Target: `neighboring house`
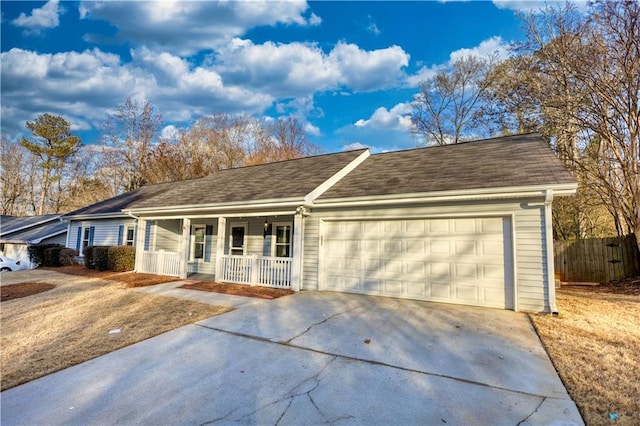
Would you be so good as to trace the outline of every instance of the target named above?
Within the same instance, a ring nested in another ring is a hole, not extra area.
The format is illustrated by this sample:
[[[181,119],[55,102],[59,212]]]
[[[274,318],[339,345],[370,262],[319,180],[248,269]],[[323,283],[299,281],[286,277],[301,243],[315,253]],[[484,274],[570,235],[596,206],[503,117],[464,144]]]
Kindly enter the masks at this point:
[[[34,264],[30,260],[28,250],[28,245],[41,244],[58,244],[65,245],[66,241],[67,224],[61,221],[59,214],[49,214],[51,215],[21,217],[5,216],[0,216],[0,254],[13,259],[21,261],[21,265],[25,265],[25,269],[29,269],[39,266]]]
[[[203,178],[151,186],[103,202],[120,208],[118,220],[136,217],[138,226],[134,230],[137,271],[185,277],[193,273],[210,274],[216,281],[286,287],[296,290],[327,290],[529,311],[556,311],[553,266],[551,203],[554,197],[575,194],[577,183],[538,134],[530,134],[371,155],[367,149],[220,171]],[[82,242],[98,235],[98,221],[87,215],[78,238]],[[111,226],[111,238],[114,242],[123,222]]]

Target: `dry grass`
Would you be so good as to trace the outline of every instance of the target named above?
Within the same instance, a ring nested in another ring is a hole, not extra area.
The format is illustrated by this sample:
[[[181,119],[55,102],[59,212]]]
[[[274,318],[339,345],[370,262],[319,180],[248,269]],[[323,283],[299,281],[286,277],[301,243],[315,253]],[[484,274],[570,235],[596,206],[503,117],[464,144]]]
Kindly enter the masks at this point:
[[[622,294],[603,292],[603,288],[565,288],[558,291],[559,318],[548,315],[530,315],[535,327],[569,393],[577,405],[587,425],[611,424],[610,413],[618,416],[614,423],[629,425],[640,425],[640,295]]]
[[[27,277],[26,281],[35,280],[54,284],[57,288],[22,298],[2,302],[0,341],[2,349],[0,366],[2,371],[1,386],[4,390],[179,327],[225,312],[227,308],[171,298],[140,293],[127,288],[125,284],[101,279],[69,276],[50,271],[41,271],[31,275],[13,273],[12,278]],[[3,286],[10,284],[5,278],[9,275],[3,275]],[[114,329],[120,329],[119,333],[109,334]]]

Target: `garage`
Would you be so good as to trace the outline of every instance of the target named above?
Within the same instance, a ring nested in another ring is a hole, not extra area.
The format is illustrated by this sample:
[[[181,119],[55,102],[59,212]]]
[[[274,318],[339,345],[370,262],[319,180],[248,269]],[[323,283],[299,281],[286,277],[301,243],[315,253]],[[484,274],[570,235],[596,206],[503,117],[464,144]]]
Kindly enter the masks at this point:
[[[468,218],[439,218],[380,220],[325,220],[322,227],[323,243],[321,288],[325,290],[395,297],[497,308],[513,309],[513,271],[511,225],[509,217],[472,217]]]

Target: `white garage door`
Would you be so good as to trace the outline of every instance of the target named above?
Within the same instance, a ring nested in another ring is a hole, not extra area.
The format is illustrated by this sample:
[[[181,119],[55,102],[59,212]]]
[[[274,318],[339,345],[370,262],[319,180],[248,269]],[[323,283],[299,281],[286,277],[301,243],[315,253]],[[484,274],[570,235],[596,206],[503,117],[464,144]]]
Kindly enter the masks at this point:
[[[475,218],[345,221],[328,221],[324,222],[323,265],[322,288],[328,290],[501,308],[512,308],[513,302],[510,253],[511,242],[508,219],[499,217]]]

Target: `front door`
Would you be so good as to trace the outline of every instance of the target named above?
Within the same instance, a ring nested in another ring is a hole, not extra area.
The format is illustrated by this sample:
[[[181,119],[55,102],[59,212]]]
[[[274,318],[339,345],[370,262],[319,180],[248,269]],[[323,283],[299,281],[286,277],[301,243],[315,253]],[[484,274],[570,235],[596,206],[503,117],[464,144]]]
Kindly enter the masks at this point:
[[[246,250],[246,236],[247,224],[232,224],[231,227],[230,238],[230,242],[229,246],[231,255],[244,255]]]

